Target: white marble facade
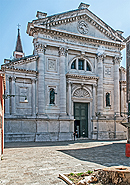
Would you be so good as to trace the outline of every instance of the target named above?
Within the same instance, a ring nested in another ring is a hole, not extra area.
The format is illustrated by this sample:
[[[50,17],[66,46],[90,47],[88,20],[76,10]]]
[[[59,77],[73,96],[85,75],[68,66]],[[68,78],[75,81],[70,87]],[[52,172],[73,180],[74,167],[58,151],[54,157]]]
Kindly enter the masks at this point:
[[[125,48],[124,38],[121,31],[115,31],[109,26],[89,10],[89,5],[81,3],[78,9],[50,16],[42,12],[37,12],[37,19],[28,23],[27,30],[27,34],[33,37],[34,50],[32,55],[10,60],[5,59],[5,64],[2,65],[2,70],[5,71],[6,77],[6,94],[15,94],[16,96],[9,98],[5,100],[5,141],[42,141],[65,140],[73,140],[75,113],[76,115],[74,107],[76,103],[87,104],[88,108],[86,113],[87,115],[87,137],[91,139],[111,139],[116,138],[121,139],[126,138],[126,129],[119,123],[123,119],[122,117],[127,110],[126,98],[126,86],[125,69],[120,67],[121,57],[121,50]],[[24,102],[24,96],[27,96],[28,102]],[[53,94],[52,100],[50,100],[51,89]],[[109,104],[107,101],[106,95],[109,95]]]

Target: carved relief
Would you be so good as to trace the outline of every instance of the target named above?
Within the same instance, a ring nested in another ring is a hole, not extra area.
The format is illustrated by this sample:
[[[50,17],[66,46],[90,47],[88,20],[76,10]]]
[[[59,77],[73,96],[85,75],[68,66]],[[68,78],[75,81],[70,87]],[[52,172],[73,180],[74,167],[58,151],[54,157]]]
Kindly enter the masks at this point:
[[[78,24],[78,28],[77,26],[78,31],[82,34],[87,34],[89,30],[88,27],[87,23],[86,22],[82,20],[83,21],[79,21]]]
[[[55,71],[55,60],[51,59],[48,59],[48,70]]]
[[[65,48],[61,47],[59,49],[59,56],[66,56],[67,55],[67,51],[69,51]]]
[[[106,68],[105,70],[105,74],[106,76],[110,76],[111,74],[111,69],[110,68]]]
[[[74,93],[73,96],[76,97],[85,98],[90,97],[90,95],[88,91],[84,89],[80,88],[81,89],[77,89]]]
[[[108,78],[112,78],[112,67],[110,66],[104,66],[104,77]]]
[[[56,72],[57,72],[57,60],[54,58],[48,58],[47,61],[47,71]]]

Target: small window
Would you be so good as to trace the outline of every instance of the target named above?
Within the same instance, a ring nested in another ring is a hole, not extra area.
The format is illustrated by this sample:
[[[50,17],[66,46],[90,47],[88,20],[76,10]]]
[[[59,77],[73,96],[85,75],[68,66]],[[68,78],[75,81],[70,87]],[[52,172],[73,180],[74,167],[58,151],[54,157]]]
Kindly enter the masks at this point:
[[[91,68],[88,62],[87,63],[87,69],[85,70],[90,71],[91,71]]]
[[[84,60],[80,59],[78,61],[78,69],[80,70],[84,70]]]
[[[76,69],[76,61],[75,59],[71,65],[71,69]]]

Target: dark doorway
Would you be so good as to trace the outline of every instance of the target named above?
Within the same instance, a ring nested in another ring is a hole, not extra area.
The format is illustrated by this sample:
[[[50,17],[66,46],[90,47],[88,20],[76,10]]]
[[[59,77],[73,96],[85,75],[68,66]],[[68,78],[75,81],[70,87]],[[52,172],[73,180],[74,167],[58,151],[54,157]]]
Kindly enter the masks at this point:
[[[88,137],[88,103],[74,103],[74,116],[75,122],[74,127],[75,131],[79,129],[79,134],[78,134],[80,138],[81,136],[84,137]]]
[[[79,138],[80,136],[80,120],[75,120],[74,123],[74,132],[76,133],[76,137]]]

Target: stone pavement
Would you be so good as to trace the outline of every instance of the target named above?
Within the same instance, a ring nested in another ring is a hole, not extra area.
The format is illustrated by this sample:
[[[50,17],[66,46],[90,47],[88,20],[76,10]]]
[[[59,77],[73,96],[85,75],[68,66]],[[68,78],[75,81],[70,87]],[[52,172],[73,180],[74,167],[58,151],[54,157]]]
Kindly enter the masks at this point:
[[[5,143],[4,156],[2,161],[0,161],[0,184],[5,185],[52,185],[63,185],[67,183],[58,178],[59,173],[82,172],[89,170],[93,170],[99,168],[111,166],[117,166],[119,165],[130,166],[130,158],[125,157],[125,145],[126,141],[104,141],[82,140],[77,141],[55,142],[41,142],[35,143],[31,142],[25,143]]]

